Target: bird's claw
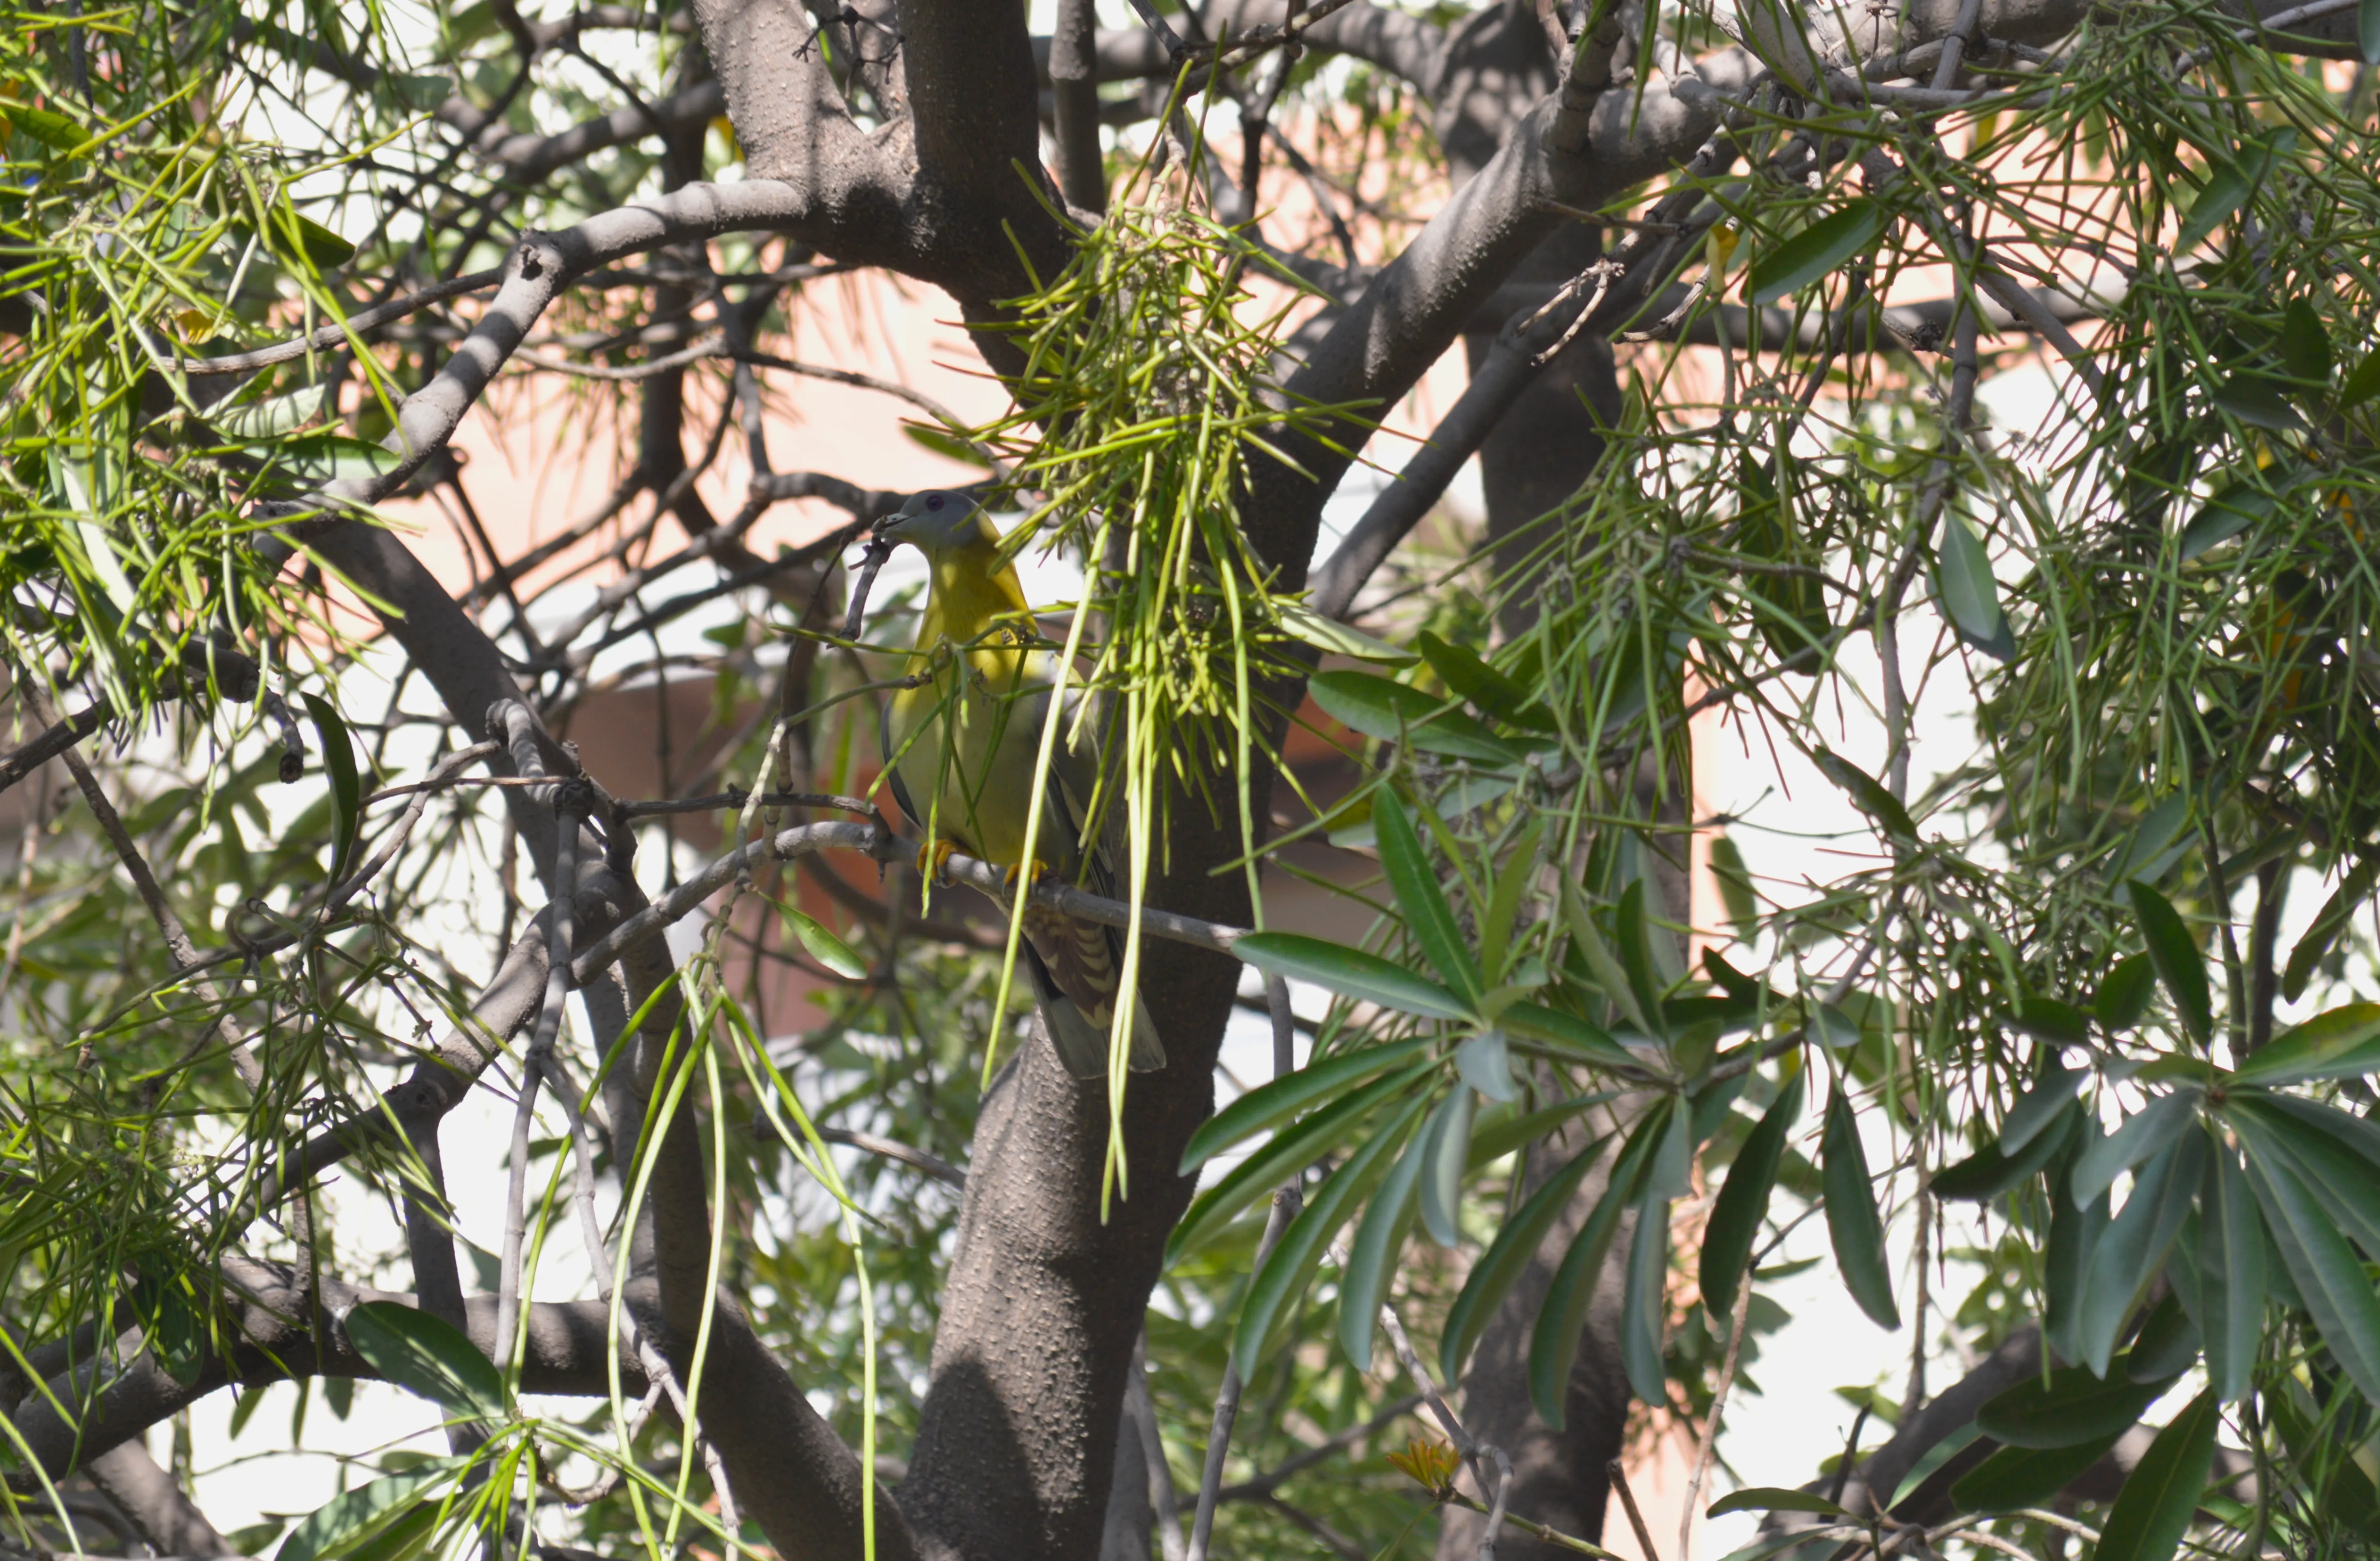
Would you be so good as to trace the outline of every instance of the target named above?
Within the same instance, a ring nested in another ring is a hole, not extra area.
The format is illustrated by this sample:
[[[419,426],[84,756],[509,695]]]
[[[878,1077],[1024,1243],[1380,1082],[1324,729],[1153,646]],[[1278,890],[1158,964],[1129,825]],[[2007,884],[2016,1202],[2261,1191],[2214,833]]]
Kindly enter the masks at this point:
[[[946,872],[949,859],[957,853],[956,842],[949,840],[932,840],[920,849],[917,864],[918,871],[936,885],[947,884]]]
[[[1051,870],[1049,864],[1037,859],[1029,863],[1010,866],[1004,872],[1005,886],[1012,893],[1017,889],[1021,880],[1029,894],[1032,886],[1049,874]]]

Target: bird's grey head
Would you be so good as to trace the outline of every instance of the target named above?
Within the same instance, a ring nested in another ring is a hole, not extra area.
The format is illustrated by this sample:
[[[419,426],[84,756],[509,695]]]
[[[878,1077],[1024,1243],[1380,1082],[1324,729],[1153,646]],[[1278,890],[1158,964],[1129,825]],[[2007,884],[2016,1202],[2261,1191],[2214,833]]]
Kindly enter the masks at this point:
[[[980,535],[979,505],[968,495],[944,490],[925,490],[913,495],[897,513],[880,523],[875,529],[877,537],[895,543],[907,542],[928,551],[963,544]]]

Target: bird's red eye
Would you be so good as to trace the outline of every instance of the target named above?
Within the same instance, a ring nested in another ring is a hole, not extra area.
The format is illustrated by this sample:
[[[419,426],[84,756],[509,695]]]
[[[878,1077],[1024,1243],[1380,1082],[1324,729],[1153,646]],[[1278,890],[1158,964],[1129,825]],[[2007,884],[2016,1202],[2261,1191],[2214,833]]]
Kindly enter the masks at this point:
[[[927,502],[927,508],[930,511],[940,512],[944,506],[944,501],[939,496],[929,498]]]

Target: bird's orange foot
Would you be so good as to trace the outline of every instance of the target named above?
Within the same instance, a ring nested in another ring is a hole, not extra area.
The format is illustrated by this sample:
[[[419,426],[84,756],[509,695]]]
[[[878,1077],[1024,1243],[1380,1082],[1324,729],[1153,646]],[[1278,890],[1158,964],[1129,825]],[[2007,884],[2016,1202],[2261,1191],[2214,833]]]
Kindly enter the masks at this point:
[[[946,883],[946,872],[948,861],[957,851],[956,841],[937,839],[929,841],[920,849],[917,864],[918,871],[937,885]]]
[[[1036,860],[1030,863],[1011,866],[1005,870],[1004,878],[1007,889],[1014,893],[1022,879],[1028,893],[1032,885],[1050,874],[1051,870],[1049,863]]]

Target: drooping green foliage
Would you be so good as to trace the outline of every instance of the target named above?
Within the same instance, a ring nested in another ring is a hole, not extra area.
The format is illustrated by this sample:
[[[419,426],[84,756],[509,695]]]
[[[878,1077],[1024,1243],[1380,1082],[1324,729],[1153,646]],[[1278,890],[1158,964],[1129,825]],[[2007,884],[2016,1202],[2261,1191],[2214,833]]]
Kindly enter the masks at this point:
[[[2111,1507],[2102,1553],[2162,1558],[2184,1544],[2359,1555],[2380,1533],[2380,1062],[2367,940],[2377,871],[2372,521],[2380,507],[2380,221],[2370,81],[2295,69],[2216,13],[2146,6],[2098,15],[2049,57],[1986,53],[1986,84],[1959,103],[1756,90],[1733,127],[1742,165],[1701,188],[1627,357],[1627,401],[1593,482],[1517,539],[1445,533],[1410,549],[1367,639],[1284,598],[1238,525],[1251,469],[1286,435],[1378,411],[1281,405],[1277,355],[1315,299],[1250,238],[1141,169],[1074,260],[1014,302],[1015,413],[946,451],[1012,460],[1013,547],[1053,547],[1087,566],[1065,645],[1121,760],[1102,804],[1127,838],[1134,904],[1179,829],[1212,829],[1260,894],[1320,839],[1378,919],[1364,948],[1269,923],[1234,950],[1247,965],[1328,995],[1307,1065],[1241,1096],[1190,1143],[1206,1180],[1172,1236],[1147,1358],[1173,1470],[1194,1479],[1227,1370],[1252,1414],[1236,1445],[1254,1474],[1353,1432],[1400,1393],[1377,1310],[1407,1319],[1431,1368],[1456,1377],[1542,1251],[1543,1301],[1520,1325],[1527,1397],[1560,1424],[1585,1317],[1607,1272],[1621,1275],[1621,1366],[1640,1398],[1682,1418],[1755,1386],[1795,1226],[1821,1233],[1851,1301],[1936,1368],[2042,1329],[2059,1358],[1966,1433],[2000,1443],[1945,1496],[1973,1533],[2040,1551],[2049,1531],[2019,1510],[2050,1501],[2146,1414],[2164,1419]],[[301,533],[271,534],[273,510],[335,476],[381,468],[397,398],[420,388],[469,316],[426,317],[367,343],[336,327],[364,309],[494,263],[513,234],[720,169],[736,154],[708,125],[516,182],[494,147],[613,102],[604,46],[529,61],[510,12],[14,9],[0,38],[0,577],[11,686],[106,702],[125,829],[210,963],[179,973],[114,845],[57,799],[39,803],[20,850],[4,966],[0,1251],[12,1353],[92,1323],[191,1382],[241,1325],[223,1276],[227,1256],[366,1277],[400,1245],[340,1198],[281,1196],[286,1158],[336,1128],[387,1121],[386,1095],[529,926],[518,845],[492,789],[408,804],[376,792],[480,735],[452,733],[413,689],[368,696]],[[873,1469],[903,1456],[926,1378],[983,1071],[1021,1034],[1009,968],[810,869],[736,890],[671,991],[684,1002],[657,1098],[697,1101],[714,1183],[720,1281]],[[570,1414],[527,1401],[448,1325],[368,1302],[346,1337],[378,1373],[490,1434],[450,1458],[364,1469],[278,1541],[285,1561],[407,1556],[516,1532],[542,1479],[597,1479],[573,1540],[625,1549],[755,1546],[728,1531],[685,1421],[631,1399]],[[700,774],[661,767],[660,793],[767,775],[830,794],[866,790],[885,668],[848,656],[755,652],[817,630],[809,598],[738,602],[699,665],[720,716]],[[1696,921],[1688,877],[1713,833],[1709,712],[1737,752],[1793,754],[1865,822],[1825,884],[1764,878],[1731,838],[1709,848],[1732,941]],[[751,329],[832,261],[741,239],[593,280],[548,321],[552,342],[618,359],[678,345],[692,303],[650,308],[651,288],[748,307]],[[578,1242],[578,1156],[633,1207],[650,1171],[645,1123],[551,1107],[525,1145],[530,1264]],[[1310,651],[1332,659],[1307,691],[1355,786],[1268,841],[1257,780],[1286,751],[1276,705]],[[1422,1507],[1370,1443],[1304,1474],[1295,1509],[1378,1552]],[[515,670],[556,721],[594,697],[520,571],[487,581]],[[1415,101],[1358,71],[1294,78],[1403,157],[1391,189],[1410,193]],[[1974,382],[2037,355],[2057,364],[2063,410],[2041,430],[1991,427]],[[431,1192],[401,1131],[364,1134],[341,1174],[383,1205]],[[580,618],[603,648],[653,636],[651,660],[602,674],[623,686],[673,666],[659,614]],[[2008,322],[2010,291],[2056,282],[2093,306],[2055,331]],[[666,815],[621,823],[671,881],[698,855]],[[1293,1531],[1283,1508],[1227,1506],[1223,1539],[1251,1555]],[[187,360],[334,329],[326,344],[232,374]],[[1940,266],[1948,306],[1914,328],[1876,302]],[[549,1087],[601,1094],[601,1058],[568,1031]],[[647,80],[685,65],[675,11],[639,41]],[[55,1542],[40,1493],[11,1479],[12,1540]],[[798,968],[824,995],[774,1012],[758,972]],[[1257,1262],[1257,1230],[1283,1182],[1304,1209]],[[1811,1492],[1742,1493],[1738,1505],[1847,1516]],[[1934,708],[1972,708],[1972,754],[1925,726]],[[2216,1448],[2248,1449],[2252,1505],[2221,1483]],[[2266,904],[2322,904],[2289,947]],[[1641,8],[1692,46],[1706,18]],[[322,779],[277,789],[292,744]]]

